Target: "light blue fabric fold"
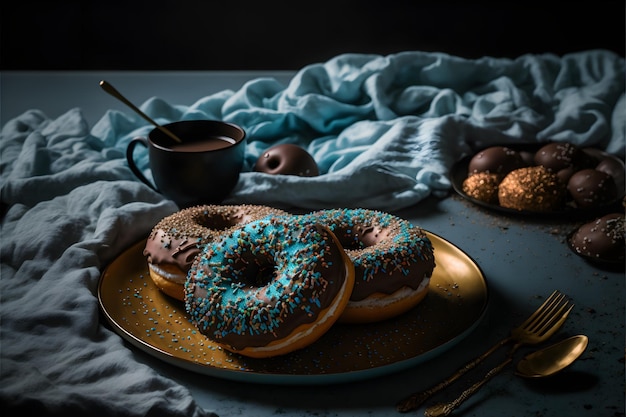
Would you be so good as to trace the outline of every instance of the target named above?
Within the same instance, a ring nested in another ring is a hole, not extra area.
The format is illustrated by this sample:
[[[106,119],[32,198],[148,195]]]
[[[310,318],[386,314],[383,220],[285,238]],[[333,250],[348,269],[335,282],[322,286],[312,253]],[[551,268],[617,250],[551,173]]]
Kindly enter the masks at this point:
[[[203,97],[195,103],[169,103],[154,96],[140,107],[160,124],[180,120],[217,119],[236,123],[246,130],[248,137],[245,166],[239,182],[225,203],[253,203],[309,209],[356,206],[391,211],[414,205],[431,195],[443,196],[451,187],[447,176],[451,166],[474,149],[495,144],[536,143],[555,140],[596,147],[623,158],[625,149],[625,59],[607,51],[595,50],[562,56],[528,55],[513,59],[486,58],[470,60],[438,53],[408,52],[386,56],[349,54],[302,68],[286,86],[271,78],[255,78],[236,91],[226,90]],[[142,416],[212,416],[212,412],[199,408],[187,389],[139,361],[118,335],[104,326],[98,315],[97,286],[102,269],[132,243],[146,237],[155,222],[179,209],[134,177],[125,160],[126,146],[133,137],[147,134],[153,127],[131,112],[108,111],[94,126],[88,126],[78,107],[53,120],[35,108],[2,125],[0,141],[0,194],[2,203],[0,305],[0,404],[4,409],[18,406],[52,415],[115,415]],[[287,142],[297,144],[308,150],[320,166],[321,176],[306,178],[252,172],[255,161],[269,146]],[[147,152],[136,149],[139,164],[149,178]]]
[[[155,97],[143,103],[142,109],[160,122],[206,118],[236,123],[247,131],[248,141],[244,172],[236,188],[224,203],[261,203],[284,207],[296,205],[305,208],[369,206],[380,210],[397,210],[417,203],[431,194],[441,195],[451,189],[447,174],[454,163],[477,148],[495,144],[532,143],[551,141],[567,141],[583,146],[594,146],[621,157],[625,152],[623,123],[624,59],[608,51],[594,50],[559,57],[554,55],[525,55],[513,60],[488,57],[471,60],[438,53],[407,52],[384,56],[356,54],[341,55],[324,63],[313,64],[301,69],[285,87],[272,78],[253,79],[237,91],[224,91],[204,98],[188,106],[168,104]],[[273,145],[286,142],[297,144],[308,150],[318,163],[321,175],[315,178],[289,178],[253,172],[252,167],[264,150]],[[92,134],[123,149],[133,136],[146,133],[151,129],[141,118],[110,112],[93,127]],[[138,158],[145,175],[150,178],[145,150]]]
[[[0,410],[13,416],[15,410],[49,416],[210,416],[214,414],[198,407],[187,389],[159,375],[151,368],[138,362],[119,337],[100,322],[97,288],[102,269],[126,248],[145,237],[156,221],[176,210],[176,206],[134,179],[129,173],[120,150],[104,146],[102,142],[91,136],[79,110],[73,109],[55,120],[50,120],[41,112],[32,110],[3,126],[0,142],[1,193],[4,212],[1,225],[0,316]]]

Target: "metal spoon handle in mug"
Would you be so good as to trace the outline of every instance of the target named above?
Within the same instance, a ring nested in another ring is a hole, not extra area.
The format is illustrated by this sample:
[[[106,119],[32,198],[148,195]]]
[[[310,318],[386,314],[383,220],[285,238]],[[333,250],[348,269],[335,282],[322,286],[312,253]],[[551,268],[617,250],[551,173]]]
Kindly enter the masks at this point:
[[[125,97],[116,89],[112,85],[103,79],[100,83],[101,88],[105,91],[125,104],[133,110],[139,115],[172,139],[178,143],[182,143],[181,139],[173,133],[170,130],[159,124],[142,111]]]
[[[133,153],[135,148],[138,144],[142,145],[147,148],[149,145],[147,139],[140,137],[136,137],[131,140],[128,145],[126,151],[126,156],[127,162],[131,170],[137,178],[147,185],[156,192],[160,192],[143,174],[141,170],[137,166],[133,157]]]

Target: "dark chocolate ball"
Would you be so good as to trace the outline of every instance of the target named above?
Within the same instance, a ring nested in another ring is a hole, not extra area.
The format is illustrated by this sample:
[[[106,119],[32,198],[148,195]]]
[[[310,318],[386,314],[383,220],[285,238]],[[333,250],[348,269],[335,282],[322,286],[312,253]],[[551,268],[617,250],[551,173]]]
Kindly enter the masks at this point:
[[[279,144],[268,149],[258,158],[254,167],[254,171],[275,174],[292,175],[306,177],[311,177],[319,175],[319,170],[317,164],[314,159],[306,150],[299,146],[292,144]]]
[[[600,160],[598,164],[595,168],[596,170],[604,172],[612,176],[614,179],[619,190],[623,191],[626,183],[626,173],[624,163],[617,159],[611,156],[607,156]]]
[[[534,164],[543,166],[553,172],[566,184],[574,173],[582,169],[591,168],[595,165],[592,158],[578,146],[570,143],[553,142],[545,145],[536,152],[534,158]]]
[[[535,165],[534,160],[535,153],[534,152],[522,150],[523,151],[519,151],[519,153],[523,161],[526,166],[531,166]]]
[[[613,177],[605,172],[588,168],[575,172],[570,178],[567,185],[567,190],[578,207],[583,208],[595,207],[612,201],[617,198],[618,194],[617,186]]]
[[[623,260],[625,256],[625,218],[623,213],[610,213],[582,225],[575,231],[570,240],[570,245],[575,252],[583,256],[598,260],[615,261]]]
[[[513,149],[503,146],[492,146],[480,151],[471,158],[468,167],[468,174],[470,175],[482,172],[497,174],[503,176],[516,169],[526,166],[525,162],[519,152]]]

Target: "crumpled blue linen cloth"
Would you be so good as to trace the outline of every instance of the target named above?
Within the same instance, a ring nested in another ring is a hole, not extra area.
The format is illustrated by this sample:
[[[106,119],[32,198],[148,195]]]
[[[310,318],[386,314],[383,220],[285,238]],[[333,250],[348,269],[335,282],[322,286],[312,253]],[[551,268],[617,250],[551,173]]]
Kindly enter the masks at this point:
[[[365,206],[383,210],[395,210],[414,205],[431,194],[440,195],[451,189],[447,175],[453,163],[476,148],[495,144],[567,141],[583,146],[594,146],[620,156],[624,155],[624,59],[606,51],[588,51],[561,57],[550,55],[528,55],[513,59],[486,58],[471,60],[435,53],[408,52],[385,56],[354,54],[341,55],[327,62],[307,66],[297,73],[286,87],[271,78],[254,79],[237,91],[226,91],[208,96],[190,105],[172,105],[156,98],[143,103],[142,110],[160,123],[197,119],[218,119],[234,123],[246,129],[248,142],[243,176],[225,203],[251,203],[309,208]],[[315,158],[321,173],[318,177],[275,176],[251,171],[258,157],[270,146],[286,142],[301,145]],[[123,149],[134,135],[146,134],[152,128],[136,115],[111,112],[96,124],[92,133],[106,143]],[[147,154],[144,150],[142,169],[149,178]]]
[[[564,55],[527,55],[514,59],[485,58],[470,60],[443,54],[412,51],[387,56],[348,54],[302,68],[285,87],[272,78],[253,79],[237,91],[224,90],[190,104],[168,103],[156,97],[142,103],[142,110],[159,122],[212,118],[235,123],[246,129],[248,139],[245,169],[237,186],[224,204],[250,203],[310,209],[357,206],[391,211],[414,205],[431,195],[445,195],[451,187],[446,174],[454,163],[477,148],[497,144],[567,141],[583,146],[593,146],[624,158],[626,115],[624,58],[607,51],[594,50]],[[109,111],[93,126],[88,125],[77,107],[52,120],[35,108],[2,125],[0,141],[0,194],[2,202],[0,292],[0,403],[2,411],[33,410],[40,415],[173,416],[213,416],[215,412],[200,408],[187,388],[138,360],[122,338],[105,326],[98,312],[97,288],[102,269],[133,243],[145,238],[154,224],[179,208],[135,178],[125,160],[125,147],[134,136],[145,135],[153,128],[132,112]],[[252,172],[252,165],[267,147],[288,141],[306,148],[318,163],[322,175],[316,177],[275,176]],[[147,153],[137,149],[137,159],[148,177]]]

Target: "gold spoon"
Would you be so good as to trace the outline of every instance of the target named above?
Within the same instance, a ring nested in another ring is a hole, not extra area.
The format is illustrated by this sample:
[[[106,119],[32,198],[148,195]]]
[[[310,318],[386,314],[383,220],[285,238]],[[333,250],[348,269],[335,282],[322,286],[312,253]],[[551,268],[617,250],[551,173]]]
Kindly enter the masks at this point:
[[[588,342],[588,337],[584,335],[576,335],[561,341],[557,343],[527,355],[519,362],[516,368],[516,375],[528,378],[534,378],[551,376],[569,366],[583,353],[587,346]],[[475,393],[487,382],[494,376],[501,372],[505,367],[514,360],[510,355],[506,360],[491,370],[484,376],[482,380],[474,384],[462,393],[453,401],[446,403],[436,404],[427,408],[423,414],[427,417],[436,417],[447,416],[462,403]]]
[[[104,80],[100,81],[100,85],[102,89],[128,106],[147,121],[163,132],[165,134],[177,142],[182,144],[182,140],[168,129],[160,125],[137,107],[127,99],[120,93],[111,84]]]
[[[515,374],[522,377],[529,378],[536,378],[550,376],[564,369],[575,361],[584,351],[588,344],[588,337],[584,335],[577,335],[566,339],[545,348],[529,354],[519,361],[517,365]]]

